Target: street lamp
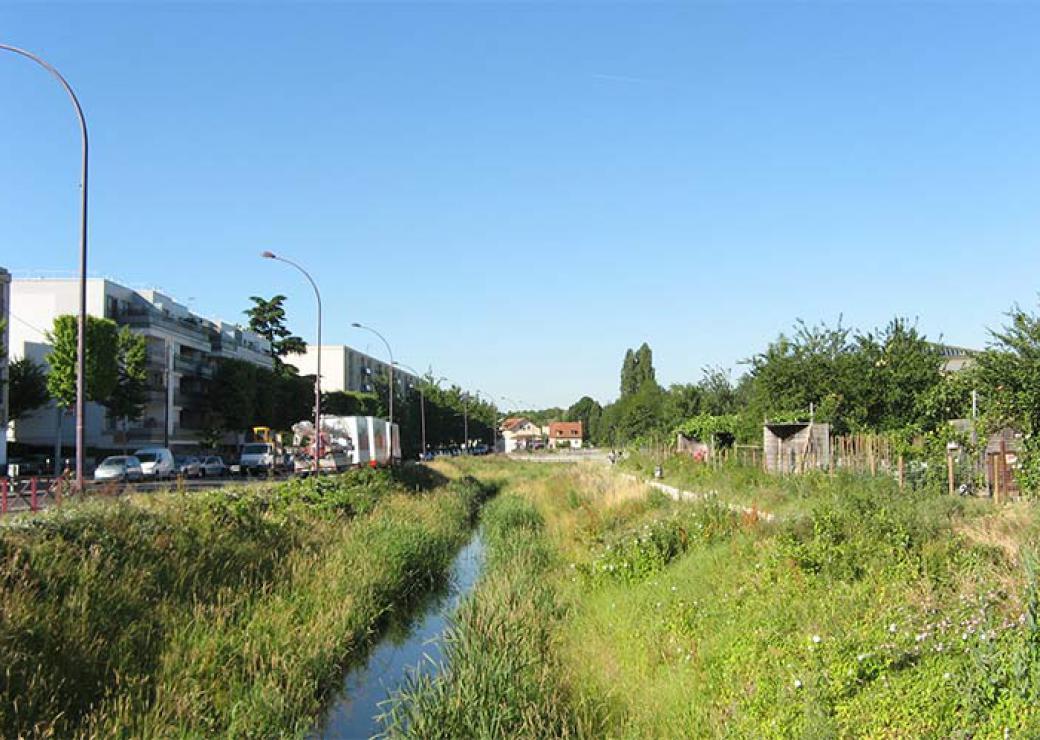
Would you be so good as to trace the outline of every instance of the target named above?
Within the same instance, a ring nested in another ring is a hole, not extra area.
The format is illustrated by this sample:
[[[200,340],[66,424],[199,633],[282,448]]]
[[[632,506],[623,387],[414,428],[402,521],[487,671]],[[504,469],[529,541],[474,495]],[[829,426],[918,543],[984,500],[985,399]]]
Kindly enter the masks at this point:
[[[84,482],[85,380],[85,338],[87,314],[86,306],[88,190],[88,134],[84,113],[75,93],[70,85],[57,69],[33,53],[23,49],[5,44],[0,44],[0,49],[17,54],[36,63],[57,79],[71,100],[79,122],[82,148],[81,175],[79,308],[77,335],[76,388],[75,415],[76,419],[75,441],[76,449],[76,489],[82,491]]]
[[[315,388],[315,432],[314,471],[317,475],[320,471],[321,447],[321,361],[322,319],[322,306],[320,293],[317,285],[308,272],[298,264],[288,259],[280,257],[269,251],[263,251],[260,255],[264,258],[283,262],[295,268],[305,276],[313,288],[317,302],[317,350]]]
[[[422,455],[424,459],[427,450],[426,441],[425,396],[423,386],[420,384],[418,388],[420,394],[421,404],[421,437]],[[392,365],[396,365],[401,367],[419,377],[419,373],[408,365],[400,362],[393,362]]]
[[[374,334],[382,341],[386,348],[390,359],[389,370],[389,423],[392,428],[393,420],[394,394],[394,387],[393,370],[395,363],[390,345],[383,335],[374,329],[368,326],[357,322],[352,322],[352,327],[368,331]]]

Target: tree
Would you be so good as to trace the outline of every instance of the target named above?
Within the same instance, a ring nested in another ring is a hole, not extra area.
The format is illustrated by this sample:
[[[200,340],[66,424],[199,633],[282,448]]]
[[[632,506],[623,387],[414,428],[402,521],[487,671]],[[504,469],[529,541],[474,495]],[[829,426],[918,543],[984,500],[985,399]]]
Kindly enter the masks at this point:
[[[54,460],[56,474],[60,472],[62,439],[62,426],[64,413],[75,405],[77,394],[77,350],[78,318],[72,315],[62,315],[55,318],[53,328],[46,336],[53,349],[46,357],[50,370],[47,376],[47,389],[59,408]],[[113,321],[87,315],[85,329],[85,392],[86,400],[103,403],[109,399],[118,381],[118,327]]]
[[[139,419],[143,413],[146,402],[147,376],[146,364],[147,358],[147,344],[144,336],[135,334],[127,327],[123,327],[118,331],[117,346],[117,380],[112,392],[104,404],[112,416],[123,421],[124,433],[127,422]]]
[[[255,418],[256,400],[257,394],[256,367],[250,363],[230,358],[225,358],[219,361],[208,395],[209,411],[212,416],[214,427],[226,430],[243,430],[251,426]]]
[[[323,394],[322,406],[323,412],[333,416],[364,416],[375,415],[379,403],[377,397],[370,393],[360,393],[345,391],[337,391]]]
[[[636,351],[634,355],[634,376],[636,380],[636,387],[637,391],[645,384],[649,382],[656,383],[655,371],[653,365],[653,357],[652,350],[645,341]]]
[[[50,398],[47,387],[47,376],[42,366],[27,357],[24,357],[11,363],[9,367],[9,412],[10,420],[17,420],[29,412],[46,405]]]
[[[1001,331],[992,331],[992,345],[977,357],[976,370],[979,390],[984,401],[985,418],[990,429],[1010,426],[1023,432],[1024,455],[1016,479],[1035,496],[1040,490],[1040,317],[1028,313],[1015,304],[1007,315],[1010,321]]]
[[[103,403],[109,399],[118,381],[119,370],[117,357],[119,340],[118,326],[111,320],[87,316],[85,354],[85,388],[87,400]],[[52,330],[46,335],[53,349],[47,356],[47,362],[50,368],[47,378],[48,392],[61,408],[70,409],[76,404],[77,337],[78,318],[72,315],[63,315],[55,318]]]
[[[249,328],[270,342],[276,370],[279,374],[290,373],[282,358],[290,354],[301,354],[306,352],[306,343],[298,336],[293,335],[286,325],[284,303],[287,298],[283,295],[277,295],[268,300],[258,296],[251,296],[250,300],[255,304],[244,312],[249,318]]]
[[[635,362],[635,356],[633,350],[628,349],[625,354],[623,360],[620,377],[620,391],[621,397],[626,397],[635,393],[638,389],[638,380],[636,375]]]
[[[577,421],[582,423],[583,429],[583,437],[589,440],[592,436],[593,430],[598,423],[602,413],[602,408],[599,403],[589,396],[584,396],[566,410],[565,419],[572,422]]]

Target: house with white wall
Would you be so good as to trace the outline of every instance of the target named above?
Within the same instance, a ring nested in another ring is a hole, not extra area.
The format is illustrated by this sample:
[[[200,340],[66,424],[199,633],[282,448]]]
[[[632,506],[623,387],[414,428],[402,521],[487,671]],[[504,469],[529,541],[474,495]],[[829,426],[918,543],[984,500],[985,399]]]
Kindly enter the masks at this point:
[[[542,427],[525,418],[519,417],[511,417],[504,420],[500,430],[504,452],[508,453],[540,447],[544,440]]]

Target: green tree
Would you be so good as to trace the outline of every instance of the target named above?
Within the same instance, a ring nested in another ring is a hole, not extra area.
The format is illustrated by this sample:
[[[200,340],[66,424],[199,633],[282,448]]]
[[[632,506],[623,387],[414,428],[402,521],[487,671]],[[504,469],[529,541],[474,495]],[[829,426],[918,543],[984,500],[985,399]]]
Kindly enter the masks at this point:
[[[618,402],[618,433],[621,440],[627,442],[662,430],[663,422],[664,391],[653,381],[643,383],[635,394]]]
[[[1009,321],[1001,330],[991,332],[992,345],[976,358],[976,374],[987,426],[993,430],[1008,425],[1023,432],[1025,448],[1021,463],[1023,468],[1015,475],[1020,484],[1034,496],[1040,493],[1040,318],[1015,305],[1007,314]]]
[[[215,428],[232,431],[244,431],[252,425],[256,417],[257,381],[256,367],[250,363],[240,360],[226,358],[219,360],[208,394],[208,410]]]
[[[598,424],[602,413],[602,408],[600,404],[589,396],[584,396],[566,410],[565,419],[572,422],[577,421],[582,423],[583,427],[583,435],[585,439],[591,439],[593,435],[593,431]]]
[[[24,357],[9,364],[9,412],[10,420],[17,420],[29,412],[46,405],[50,398],[47,387],[47,376],[42,366],[27,357]]]
[[[335,416],[364,416],[375,415],[378,405],[378,400],[375,394],[338,391],[323,394],[322,407],[323,412]]]
[[[653,366],[653,354],[651,349],[645,341],[635,352],[633,361],[634,367],[635,386],[637,391],[645,384],[651,382],[656,383],[656,377],[655,370]]]
[[[298,336],[293,335],[286,325],[286,313],[284,307],[285,295],[276,295],[269,300],[255,295],[249,298],[255,304],[244,312],[249,318],[249,328],[270,342],[276,370],[279,374],[292,373],[282,359],[289,354],[303,354],[306,350],[306,343]]]
[[[635,393],[638,389],[639,384],[636,372],[635,355],[632,349],[628,349],[625,354],[623,360],[620,377],[620,391],[621,397],[626,397]]]
[[[135,334],[127,327],[123,327],[118,331],[117,344],[117,380],[111,393],[104,403],[110,414],[122,421],[125,433],[127,422],[139,419],[142,415],[146,404],[147,376],[146,364],[147,358],[147,344],[144,336]]]
[[[846,387],[839,389],[848,400],[846,415],[855,419],[857,426],[875,431],[892,431],[918,424],[921,420],[918,416],[921,399],[942,381],[942,357],[937,346],[930,342],[905,319],[896,317],[883,330],[856,335],[851,365],[855,370],[846,377]]]
[[[87,400],[103,403],[107,402],[118,382],[119,371],[118,360],[119,328],[112,320],[88,316],[85,331],[85,388]],[[53,326],[47,337],[52,349],[46,358],[51,371],[47,375],[48,392],[61,408],[68,409],[73,408],[76,398],[77,316],[63,315],[55,318]]]

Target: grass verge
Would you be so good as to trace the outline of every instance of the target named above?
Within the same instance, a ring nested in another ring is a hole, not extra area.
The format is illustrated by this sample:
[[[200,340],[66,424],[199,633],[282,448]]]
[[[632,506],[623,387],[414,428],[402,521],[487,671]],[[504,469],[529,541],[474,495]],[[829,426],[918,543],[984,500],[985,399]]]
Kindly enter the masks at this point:
[[[113,736],[302,735],[312,723],[326,694],[394,609],[400,609],[444,573],[490,487],[462,479],[419,493],[436,481],[380,472],[361,471],[339,477],[193,495],[142,496],[123,501],[90,502],[9,525],[0,530],[0,663],[0,730],[5,735]]]

